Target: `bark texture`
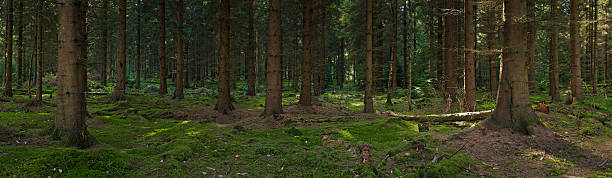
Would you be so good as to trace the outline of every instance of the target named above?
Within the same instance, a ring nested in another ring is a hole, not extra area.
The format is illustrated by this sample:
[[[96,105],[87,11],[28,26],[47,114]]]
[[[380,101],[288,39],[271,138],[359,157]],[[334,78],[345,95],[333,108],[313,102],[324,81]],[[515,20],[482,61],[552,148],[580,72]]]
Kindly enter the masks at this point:
[[[126,27],[126,0],[119,0],[119,29],[118,34],[119,32],[118,47],[118,59],[117,63],[118,67],[117,72],[117,83],[112,95],[113,100],[125,100],[126,98],[125,93],[126,95],[126,82],[127,78],[126,73],[127,75],[126,66],[126,38],[127,34]]]
[[[475,48],[474,37],[474,27],[473,18],[474,20],[473,1],[471,0],[464,0],[464,8],[465,12],[464,16],[465,20],[464,31],[465,31],[464,38],[464,44],[465,48],[464,55],[464,93],[464,111],[475,111],[476,101],[475,64],[475,56],[474,52]]]
[[[302,67],[301,81],[302,79],[299,102],[301,106],[312,106],[311,99],[312,99],[311,92],[311,58],[311,42],[312,34],[311,30],[312,22],[312,15],[313,11],[312,6],[312,0],[302,0],[302,4],[304,9],[303,16],[303,29],[304,27],[303,36],[303,55],[302,64],[301,69]]]
[[[165,40],[166,35],[165,24],[166,24],[165,19],[165,1],[167,0],[159,0],[159,15],[158,19],[160,24],[159,27],[159,55],[160,61],[159,59],[160,73],[160,89],[159,94],[163,95],[167,94],[167,71],[166,52],[165,54],[166,46],[166,38]]]
[[[230,42],[229,35],[230,27],[230,5],[229,0],[221,0],[220,5],[221,14],[220,29],[220,50],[219,52],[220,56],[218,68],[219,74],[218,90],[218,94],[217,103],[214,109],[224,114],[230,113],[234,108],[231,102],[230,89],[230,85],[229,81],[230,77],[229,68],[230,70],[229,62]]]
[[[254,0],[249,0],[249,7],[248,11],[249,15],[248,34],[248,39],[247,62],[247,83],[248,87],[247,94],[249,96],[255,96],[256,91],[255,88],[255,82],[256,78],[255,73],[255,41],[254,18]]]
[[[549,90],[552,101],[557,101],[560,99],[559,80],[559,69],[558,60],[559,56],[558,51],[558,41],[557,18],[557,0],[551,0],[550,5],[551,3],[551,13],[550,11],[551,19],[551,25],[550,34],[551,38],[550,47],[550,70],[549,72],[550,88]]]
[[[267,114],[277,114],[282,113],[282,102],[281,63],[281,4],[280,0],[270,0],[269,16],[268,39],[268,55],[266,75],[267,90],[266,91],[266,99],[264,113]]]
[[[444,13],[444,22],[445,30],[444,34],[445,40],[444,46],[445,72],[445,99],[447,103],[451,106],[456,105],[458,100],[456,95],[458,86],[457,85],[457,78],[455,69],[455,65],[458,63],[455,61],[456,33],[456,16],[454,11],[455,9],[455,0],[444,0],[444,6],[447,12]]]
[[[5,60],[4,87],[3,96],[7,97],[11,97],[13,96],[12,87],[12,71],[13,49],[13,12],[14,14],[13,0],[9,0],[7,1],[8,7],[7,15],[6,32],[6,39]]]
[[[373,105],[373,98],[372,100],[373,94],[373,66],[372,64],[373,60],[372,58],[373,54],[372,25],[372,0],[366,0],[367,5],[366,10],[366,48],[366,76],[364,100],[364,113],[369,113],[374,112]]]
[[[177,10],[178,8],[177,17],[177,51],[176,76],[176,83],[175,98],[178,99],[182,99],[184,98],[183,87],[184,89],[183,82],[184,73],[183,48],[183,0],[178,0],[177,3]]]
[[[570,0],[570,85],[572,98],[570,98],[570,101],[577,100],[582,100],[582,87],[580,55],[579,32],[579,23],[578,19],[579,13],[579,4],[578,0]]]

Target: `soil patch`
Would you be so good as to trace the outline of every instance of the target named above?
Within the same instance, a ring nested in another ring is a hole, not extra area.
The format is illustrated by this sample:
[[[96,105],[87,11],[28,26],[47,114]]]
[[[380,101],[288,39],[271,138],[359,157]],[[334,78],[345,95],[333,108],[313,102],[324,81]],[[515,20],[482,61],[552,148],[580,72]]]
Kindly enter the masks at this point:
[[[551,130],[543,127],[534,127],[534,134],[531,136],[515,132],[510,129],[491,130],[485,128],[479,127],[474,129],[464,131],[454,135],[448,135],[448,140],[443,145],[449,149],[456,150],[466,144],[464,151],[476,159],[475,171],[484,176],[503,177],[533,177],[556,176],[560,175],[569,176],[584,176],[594,171],[602,169],[602,163],[609,162],[608,158],[597,156],[601,155],[585,149],[575,142],[566,138],[561,137]]]

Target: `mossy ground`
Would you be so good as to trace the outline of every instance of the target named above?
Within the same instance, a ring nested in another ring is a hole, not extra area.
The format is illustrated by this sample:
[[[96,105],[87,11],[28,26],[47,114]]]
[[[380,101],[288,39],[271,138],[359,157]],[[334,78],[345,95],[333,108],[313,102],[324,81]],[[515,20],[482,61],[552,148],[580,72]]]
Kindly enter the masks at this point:
[[[216,99],[209,94],[187,94],[186,99],[178,101],[168,96],[159,96],[153,93],[141,93],[129,96],[128,102],[111,102],[104,96],[89,96],[88,109],[92,118],[88,119],[89,131],[98,142],[95,146],[84,150],[63,147],[60,142],[49,138],[48,133],[53,124],[55,108],[53,99],[45,98],[45,105],[32,110],[23,103],[0,103],[0,127],[11,129],[11,138],[3,138],[0,150],[0,177],[195,177],[205,177],[217,175],[259,177],[269,176],[294,177],[322,177],[383,176],[430,177],[479,176],[479,172],[468,169],[476,163],[469,154],[461,153],[437,163],[431,163],[433,156],[450,155],[455,151],[443,146],[443,142],[436,135],[465,128],[450,124],[432,124],[427,132],[419,132],[418,123],[373,114],[363,119],[354,119],[362,111],[362,93],[351,91],[329,92],[316,98],[318,105],[339,108],[351,111],[347,117],[328,118],[315,125],[302,125],[294,123],[267,128],[265,116],[258,115],[244,120],[257,120],[263,127],[243,127],[245,122],[235,122],[231,124],[218,124],[206,119],[175,119],[171,113],[177,110],[209,108],[213,107]],[[612,100],[604,96],[586,97],[585,102],[568,106],[558,103],[551,104],[554,109],[552,113],[558,120],[544,123],[559,133],[578,133],[572,137],[582,139],[587,147],[597,147],[598,143],[609,143],[612,135],[609,118]],[[407,98],[397,91],[393,106],[384,105],[386,95],[375,95],[375,109],[414,114],[449,113],[457,111],[446,107],[438,97],[415,97],[412,102],[414,110],[408,110]],[[233,95],[237,109],[258,110],[263,108],[264,96],[246,97],[240,91]],[[359,164],[360,153],[357,146],[362,143],[368,143],[372,148],[373,165]],[[494,107],[493,97],[479,93],[477,110],[488,110]],[[288,91],[283,93],[283,102],[285,106],[295,105],[299,93]],[[549,170],[551,175],[564,175],[564,167],[573,166],[563,159],[549,164],[564,164],[557,170]],[[292,116],[292,117],[323,118],[327,117],[316,113]],[[609,167],[598,170],[593,175],[612,175]],[[584,119],[578,127],[570,114]],[[536,102],[546,96],[543,92],[531,98]],[[603,126],[607,116],[609,127]],[[18,99],[27,99],[27,96],[17,96]]]

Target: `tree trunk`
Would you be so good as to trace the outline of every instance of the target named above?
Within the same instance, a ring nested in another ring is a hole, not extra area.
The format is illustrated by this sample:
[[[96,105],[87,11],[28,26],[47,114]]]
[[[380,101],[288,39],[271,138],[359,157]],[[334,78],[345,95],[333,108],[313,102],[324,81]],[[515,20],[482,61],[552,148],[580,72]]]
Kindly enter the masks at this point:
[[[455,48],[456,38],[455,40],[456,32],[456,17],[451,13],[445,13],[445,21],[444,19],[445,27],[445,49],[444,53],[445,63],[445,100],[449,106],[457,104],[457,95],[456,97],[457,89],[457,78],[455,68],[456,63],[455,58]],[[450,10],[455,9],[455,0],[444,0],[445,9]]]
[[[313,86],[313,94],[314,96],[318,96],[321,94],[320,89],[321,89],[320,84],[320,75],[319,71],[320,67],[320,60],[318,55],[318,49],[320,49],[319,41],[321,37],[320,32],[321,32],[320,25],[319,27],[320,20],[319,9],[321,9],[321,0],[314,0],[313,5],[313,12],[312,16],[314,32],[313,30],[312,35],[312,43],[315,45],[311,45],[311,53],[312,57],[311,64],[312,62],[311,70]]]
[[[281,63],[281,39],[282,41],[281,32],[281,16],[280,18],[281,10],[281,4],[280,0],[270,0],[268,36],[268,55],[266,75],[266,82],[267,86],[265,107],[264,114],[277,114],[282,113],[282,102]]]
[[[178,8],[177,15],[177,50],[176,77],[176,83],[175,98],[178,99],[184,99],[183,87],[183,73],[184,71],[183,66],[184,68],[183,59],[183,5],[183,0],[178,0],[177,3],[177,10]]]
[[[598,28],[598,2],[597,0],[593,0],[593,21],[592,38],[591,36],[592,43],[591,41],[592,47],[591,46],[592,51],[591,76],[592,87],[593,85],[592,91],[595,96],[598,92],[598,86],[597,88],[598,79],[598,67],[600,64],[598,60],[597,38]]]
[[[496,36],[496,22],[495,7],[491,7],[487,12],[488,16],[488,22],[489,32],[487,35],[487,42],[489,53],[488,57],[490,70],[489,69],[490,79],[490,91],[492,96],[497,97],[498,93],[499,80],[498,73],[499,69],[498,62],[498,53],[495,46]]]
[[[396,86],[396,77],[397,65],[396,67],[397,59],[397,17],[398,5],[397,0],[392,0],[391,4],[392,12],[392,25],[393,37],[391,47],[392,49],[390,63],[389,78],[387,84],[387,99],[386,101],[388,105],[392,105],[393,104],[391,98],[391,93],[394,89]]]
[[[6,38],[5,61],[5,72],[4,85],[5,89],[3,93],[3,96],[7,97],[11,97],[13,96],[12,87],[12,71],[13,49],[13,15],[14,11],[13,6],[13,0],[9,0],[7,1],[8,5],[7,21],[6,28],[6,32],[7,38]]]
[[[464,0],[464,12],[465,10],[464,19],[465,17],[464,24],[465,22],[464,29],[465,33],[464,36],[465,40],[464,41],[465,50],[464,51],[464,89],[465,94],[464,95],[465,101],[463,110],[468,112],[475,111],[476,103],[475,63],[475,56],[474,52],[475,48],[474,39],[474,27],[473,18],[474,20],[473,1],[471,0]]]
[[[137,0],[137,48],[136,67],[136,89],[140,90],[141,88],[141,30],[142,32],[141,15],[142,9],[143,7],[142,0]]]
[[[560,100],[559,81],[559,77],[558,54],[558,41],[557,18],[557,0],[551,0],[551,20],[552,18],[551,24],[551,28],[550,33],[551,37],[550,56],[550,71],[549,75],[550,85],[550,94],[553,102]]]
[[[369,113],[374,112],[373,105],[373,98],[372,100],[373,94],[372,86],[373,78],[373,66],[372,64],[373,60],[372,58],[373,54],[372,26],[373,26],[372,21],[372,15],[373,11],[372,2],[374,0],[366,0],[367,5],[366,12],[366,40],[366,81],[364,99],[364,113]]]
[[[217,103],[214,109],[224,114],[227,114],[233,110],[234,108],[231,102],[230,89],[229,78],[230,80],[230,75],[229,71],[230,67],[229,63],[230,45],[230,6],[229,0],[221,0],[220,5],[221,15],[220,46],[219,52],[220,54],[218,69],[219,73],[218,92],[218,96]]]
[[[505,18],[504,25],[502,61],[502,68],[501,73],[500,88],[495,109],[490,118],[481,123],[486,127],[491,129],[504,128],[510,128],[518,132],[526,134],[531,134],[527,127],[535,123],[536,116],[529,101],[528,72],[525,66],[528,58],[525,54],[525,34],[524,21],[518,20],[526,15],[526,11],[525,0],[504,0],[504,14]]]
[[[248,34],[248,39],[247,62],[247,80],[248,86],[247,95],[250,96],[255,96],[256,91],[255,90],[255,82],[256,78],[255,73],[255,48],[254,25],[254,0],[249,0],[249,7],[248,11],[249,15]]]
[[[435,34],[434,28],[435,18],[435,6],[434,1],[430,1],[429,6],[429,11],[428,26],[429,48],[429,65],[428,78],[431,82],[432,80],[431,86],[433,89],[437,85],[433,82],[436,76],[435,77],[435,72],[433,66],[434,66],[434,62],[436,59],[437,51],[436,53]],[[406,54],[406,52],[404,49],[404,54]],[[406,46],[406,43],[404,43],[404,46]],[[404,19],[404,23],[406,23],[405,21]],[[405,29],[407,29],[406,26]],[[406,39],[403,40],[406,41]]]
[[[536,19],[535,12],[535,1],[533,0],[526,1],[527,19],[527,47],[526,56],[527,54],[528,60],[526,66],[528,70],[528,85],[530,93],[534,93],[536,91],[535,78],[535,37],[536,33],[535,24]]]
[[[326,52],[326,41],[327,33],[326,35],[327,30],[326,21],[326,3],[324,3],[328,1],[323,0],[319,0],[320,6],[321,15],[320,19],[321,25],[321,32],[320,41],[321,49],[320,47],[321,53],[320,60],[319,65],[320,63],[320,80],[319,84],[321,89],[320,90],[320,94],[325,93],[326,87],[327,87],[326,74],[327,61]]]
[[[166,51],[165,53],[166,47],[166,36],[165,23],[166,25],[165,18],[165,1],[167,0],[159,0],[159,19],[158,19],[160,24],[159,27],[159,56],[160,60],[159,64],[160,68],[160,90],[158,94],[163,95],[167,94],[167,72]]]
[[[108,23],[106,18],[101,18],[102,23],[101,32],[101,52],[100,59],[101,63],[100,70],[100,79],[103,86],[106,86],[107,82],[107,69],[108,63],[107,65],[108,54],[107,56],[108,50]],[[102,14],[100,14],[104,17],[108,17],[108,1],[104,1],[103,3]]]
[[[120,100],[125,100],[126,86],[126,79],[127,81],[126,73],[127,75],[126,66],[126,32],[127,34],[126,27],[126,0],[120,0],[119,3],[119,25],[118,54],[118,58],[117,63],[118,61],[117,78],[117,84],[112,94],[112,98],[117,101]]]
[[[36,68],[37,74],[35,78],[36,78],[36,101],[40,103],[41,101],[42,103],[42,93],[43,95],[42,86],[43,65],[42,54],[42,37],[43,33],[42,28],[42,17],[43,1],[39,1],[37,5],[38,12],[37,13],[37,24],[36,31],[37,35],[36,40]]]
[[[312,22],[312,15],[313,11],[312,6],[312,0],[302,0],[302,4],[304,9],[303,14],[303,20],[304,18],[303,27],[304,28],[303,35],[303,51],[302,68],[301,81],[302,79],[299,102],[301,106],[311,106],[311,72],[311,42],[312,34],[311,30]]]
[[[86,119],[87,115],[85,93],[85,87],[87,82],[85,77],[86,73],[83,61],[86,54],[82,54],[84,45],[81,44],[85,35],[82,26],[85,18],[80,8],[87,7],[81,4],[87,2],[83,0],[59,0],[58,7],[58,18],[59,28],[58,36],[59,40],[58,49],[58,86],[57,111],[55,123],[54,137],[63,140],[67,146],[77,146],[83,148],[88,147],[94,143],[94,138],[88,133],[87,128]]]
[[[17,74],[17,79],[16,84],[17,82],[17,87],[20,88],[22,87],[24,77],[23,76],[23,60],[25,53],[25,49],[23,43],[24,35],[23,37],[24,26],[23,13],[24,5],[23,0],[19,0],[18,5],[19,3],[18,11],[18,15],[19,15],[18,19],[19,23],[18,30],[18,45]]]
[[[436,10],[439,14],[438,13],[437,30],[437,56],[436,54],[437,60],[437,87],[438,91],[444,91],[444,55],[443,57],[444,51],[444,41],[443,37],[444,29],[442,9],[443,7],[443,1],[437,1],[437,4],[438,10]]]
[[[570,101],[572,101],[575,99],[581,101],[582,99],[582,84],[580,62],[580,56],[579,31],[579,23],[578,19],[579,13],[578,8],[579,10],[579,4],[578,0],[570,0],[570,74],[570,79],[571,93],[572,97]]]

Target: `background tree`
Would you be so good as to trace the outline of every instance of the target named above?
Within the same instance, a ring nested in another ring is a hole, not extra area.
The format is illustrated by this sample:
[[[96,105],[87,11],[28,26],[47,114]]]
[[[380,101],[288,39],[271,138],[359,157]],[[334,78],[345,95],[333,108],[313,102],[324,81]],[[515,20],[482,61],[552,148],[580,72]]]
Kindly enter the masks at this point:
[[[559,68],[558,64],[559,60],[558,47],[558,41],[557,18],[557,0],[551,0],[550,3],[551,7],[550,12],[551,22],[550,37],[551,35],[550,48],[550,71],[549,75],[550,85],[550,89],[549,89],[552,101],[556,101],[560,99],[559,82]]]
[[[455,1],[453,0],[445,0],[444,3],[445,10],[444,15],[444,25],[445,29],[444,33],[445,39],[444,47],[445,73],[445,101],[450,105],[454,105],[458,101],[456,96],[457,92],[457,78],[455,68],[456,63],[455,58],[455,46],[456,41],[455,38],[456,26],[456,22]]]
[[[570,78],[571,94],[570,103],[575,99],[580,101],[582,98],[582,84],[580,62],[580,47],[578,42],[579,36],[579,23],[578,19],[579,13],[578,8],[579,10],[579,4],[578,0],[570,0],[570,74],[571,72]]]
[[[183,87],[183,71],[184,73],[183,65],[184,67],[183,58],[183,6],[183,2],[182,0],[178,0],[177,3],[177,10],[178,8],[177,15],[177,55],[176,62],[177,60],[176,69],[176,79],[177,77],[176,83],[175,98],[178,99],[182,99],[184,98]]]
[[[391,4],[392,18],[391,17],[392,24],[393,38],[391,43],[391,47],[392,49],[389,67],[389,75],[387,88],[387,99],[386,101],[388,105],[392,105],[393,104],[391,100],[391,92],[393,91],[397,84],[396,74],[397,70],[397,65],[396,67],[397,61],[397,17],[398,5],[397,0],[392,0]]]
[[[23,76],[23,63],[25,52],[23,41],[24,39],[24,14],[24,0],[18,0],[18,19],[19,23],[18,30],[18,44],[17,65],[17,79],[16,83],[18,88],[21,88],[23,81],[24,77]]]
[[[7,97],[11,97],[13,96],[12,85],[12,74],[13,46],[13,17],[14,10],[13,5],[13,0],[8,0],[7,2],[8,6],[7,10],[7,14],[6,35],[7,33],[6,39],[6,43],[5,58],[4,89],[3,96]]]
[[[302,4],[304,9],[303,14],[303,29],[304,27],[303,36],[303,51],[302,68],[301,81],[302,79],[299,102],[301,106],[311,106],[311,72],[311,42],[312,34],[311,30],[313,9],[312,8],[312,0],[302,0]]]
[[[248,39],[247,62],[247,86],[248,84],[247,95],[250,96],[255,96],[256,91],[255,88],[255,82],[256,78],[255,73],[255,46],[256,48],[255,40],[254,17],[254,5],[255,1],[253,0],[249,0],[249,7],[248,11],[249,15],[248,30]]]
[[[528,70],[528,76],[530,94],[536,91],[535,70],[535,44],[536,28],[535,23],[536,19],[535,12],[535,1],[531,0],[526,1],[527,15],[527,21],[526,25],[527,33],[527,38],[526,42],[527,48],[526,54],[528,59],[526,66]]]
[[[166,25],[165,18],[165,1],[167,0],[159,0],[159,18],[158,16],[159,24],[159,58],[160,76],[159,74],[160,80],[160,87],[159,94],[163,95],[167,94],[167,75],[166,42],[166,36],[165,23]]]
[[[373,93],[372,85],[373,79],[373,71],[372,58],[373,54],[372,25],[373,27],[372,20],[372,13],[373,7],[372,0],[366,0],[366,39],[366,72],[365,83],[364,106],[364,113],[369,113],[374,112],[373,105],[373,99],[372,101]]]
[[[126,90],[127,73],[126,68],[126,38],[127,34],[126,29],[126,0],[119,0],[119,29],[118,52],[118,61],[117,78],[115,90],[113,91],[112,98],[115,100],[125,100]]]
[[[465,96],[464,111],[474,111],[476,104],[476,92],[475,69],[475,56],[474,52],[475,48],[474,37],[474,25],[473,21],[474,17],[473,4],[472,0],[464,0],[464,7],[465,11],[464,18],[465,18],[464,23],[465,23],[464,28],[465,33],[464,34],[465,41],[464,42],[465,48],[464,53],[464,88]]]
[[[141,44],[142,23],[142,21],[141,23],[142,15],[142,11],[143,7],[142,0],[137,0],[137,40],[136,44],[137,48],[136,65],[136,89],[140,90],[141,88],[141,51],[142,53]]]

